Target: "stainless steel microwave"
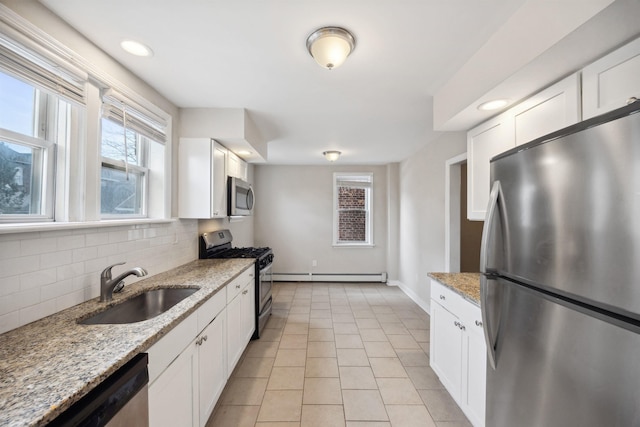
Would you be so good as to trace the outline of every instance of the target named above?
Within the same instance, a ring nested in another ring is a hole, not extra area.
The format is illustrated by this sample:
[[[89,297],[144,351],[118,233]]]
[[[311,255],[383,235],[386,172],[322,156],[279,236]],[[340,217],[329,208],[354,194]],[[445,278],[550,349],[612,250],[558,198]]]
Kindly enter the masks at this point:
[[[247,216],[252,214],[254,203],[254,193],[250,184],[240,179],[229,176],[228,179],[228,195],[227,199],[228,213],[229,216]]]

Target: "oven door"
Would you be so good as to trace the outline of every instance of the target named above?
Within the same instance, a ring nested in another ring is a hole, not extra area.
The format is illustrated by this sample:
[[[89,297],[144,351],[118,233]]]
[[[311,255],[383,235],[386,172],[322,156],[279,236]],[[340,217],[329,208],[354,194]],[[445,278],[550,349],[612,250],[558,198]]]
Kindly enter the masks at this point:
[[[258,285],[259,289],[259,312],[261,312],[269,299],[271,298],[273,281],[271,271],[272,273],[272,264],[270,264],[261,270],[259,274],[259,281]]]

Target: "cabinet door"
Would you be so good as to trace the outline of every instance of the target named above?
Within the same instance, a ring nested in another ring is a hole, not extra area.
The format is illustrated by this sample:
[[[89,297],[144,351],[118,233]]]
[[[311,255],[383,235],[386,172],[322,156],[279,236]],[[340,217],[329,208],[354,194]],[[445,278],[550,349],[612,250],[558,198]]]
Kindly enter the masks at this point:
[[[242,293],[239,293],[232,301],[227,304],[226,313],[227,311],[227,347],[228,351],[227,356],[227,379],[231,374],[241,356],[244,346],[243,347],[244,340],[242,306]]]
[[[212,182],[211,198],[212,202],[211,211],[211,217],[227,217],[227,179],[226,166],[227,150],[215,141],[214,143],[211,162],[212,164],[211,178]]]
[[[251,338],[255,329],[255,284],[253,280],[251,280],[242,292],[242,302],[243,324],[243,349],[251,339]]]
[[[211,157],[212,141],[207,138],[181,138],[179,142],[178,157],[178,192],[179,218],[208,218],[211,214],[212,196],[211,178]]]
[[[484,220],[490,192],[490,159],[496,155],[514,147],[513,122],[513,116],[509,113],[505,113],[469,131],[467,137],[468,172],[467,177],[467,216],[469,220]]]
[[[200,419],[200,427],[204,426],[209,418],[224,387],[227,379],[226,366],[226,349],[225,345],[226,327],[226,318],[224,310],[205,328],[196,341],[199,345],[199,352],[198,356],[199,366],[199,397]]]
[[[576,123],[580,120],[580,83],[579,74],[576,73],[547,88],[514,107],[511,111],[514,118],[514,124],[515,146],[520,145],[557,130]]]
[[[486,348],[483,335],[468,330],[474,325],[466,325],[466,330],[470,331],[464,334],[465,343],[463,353],[463,365],[464,363],[461,402],[461,407],[474,426],[479,427],[484,426],[486,397]]]
[[[149,387],[149,421],[150,427],[198,426],[198,410],[197,385],[198,355],[195,343],[191,343]]]
[[[436,301],[432,300],[431,303],[432,312],[431,317],[431,346],[430,363],[432,368],[438,375],[442,383],[453,397],[457,400],[459,399],[461,387],[462,349],[462,331],[455,323],[459,321],[457,317],[439,305]]]
[[[584,68],[582,72],[583,89],[583,119],[587,119],[626,105],[627,101],[633,97],[640,99],[640,38],[639,38],[607,55]]]

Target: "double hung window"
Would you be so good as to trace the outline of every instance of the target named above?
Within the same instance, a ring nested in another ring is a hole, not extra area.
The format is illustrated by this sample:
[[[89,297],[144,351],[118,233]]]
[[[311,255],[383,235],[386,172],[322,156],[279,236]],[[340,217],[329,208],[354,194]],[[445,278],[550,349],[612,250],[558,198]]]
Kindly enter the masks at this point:
[[[102,130],[101,135],[101,214],[102,218],[117,217],[147,217],[149,200],[152,195],[150,188],[151,175],[163,176],[164,164],[165,123],[159,118],[128,100],[119,94],[109,91],[103,98],[103,111],[101,125]]]
[[[334,173],[334,245],[362,245],[369,246],[373,244],[372,233],[372,217],[371,213],[373,184],[373,173]]]
[[[83,78],[82,73],[72,73],[35,52],[19,46],[4,36],[0,36],[0,221],[5,222],[45,221],[54,219],[55,193],[63,194],[65,189],[56,187],[56,170],[63,170],[65,166],[64,148],[68,143],[69,134],[68,127],[73,109],[84,102]]]

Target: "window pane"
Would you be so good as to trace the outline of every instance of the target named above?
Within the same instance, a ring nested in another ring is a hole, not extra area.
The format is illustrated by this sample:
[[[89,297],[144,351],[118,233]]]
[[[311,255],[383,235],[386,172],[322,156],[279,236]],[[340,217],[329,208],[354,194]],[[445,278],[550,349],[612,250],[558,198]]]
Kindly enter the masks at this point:
[[[342,187],[338,187],[338,209],[365,209],[365,196],[366,190],[362,188]]]
[[[31,136],[35,136],[34,131],[36,89],[30,85],[12,77],[4,73],[0,72],[0,127],[12,131]]]
[[[360,210],[348,210],[338,212],[339,220],[338,228],[338,240],[341,242],[367,242],[366,233],[366,211]]]
[[[101,175],[101,214],[128,215],[142,215],[142,192],[144,177],[142,173],[135,171],[129,171],[129,179],[127,180],[125,171],[109,167],[103,165]]]
[[[0,140],[0,215],[18,215],[41,214],[42,162],[42,149],[25,146]]]
[[[127,138],[127,145],[125,150],[124,137],[124,128],[119,124],[107,119],[102,119],[102,137],[101,152],[102,156],[116,160],[125,160],[125,151],[126,151],[127,162],[131,164],[141,165],[140,160],[137,134],[128,128],[126,132]]]

